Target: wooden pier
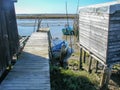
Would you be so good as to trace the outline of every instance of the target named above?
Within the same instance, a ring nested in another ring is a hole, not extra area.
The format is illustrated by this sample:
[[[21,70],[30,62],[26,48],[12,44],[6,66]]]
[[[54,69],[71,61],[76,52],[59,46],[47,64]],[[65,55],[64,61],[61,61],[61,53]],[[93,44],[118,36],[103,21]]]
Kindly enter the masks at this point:
[[[47,32],[36,32],[34,33],[33,33],[26,44],[26,45],[19,59],[16,63],[13,68],[2,83],[1,82],[0,89],[1,90],[50,90],[50,80],[49,67],[48,50],[48,37]]]

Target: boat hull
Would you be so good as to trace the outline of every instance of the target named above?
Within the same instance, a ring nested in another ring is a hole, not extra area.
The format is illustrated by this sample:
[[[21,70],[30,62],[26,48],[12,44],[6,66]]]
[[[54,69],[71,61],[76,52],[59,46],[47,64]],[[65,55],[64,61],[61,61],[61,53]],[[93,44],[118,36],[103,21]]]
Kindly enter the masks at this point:
[[[72,30],[66,29],[62,29],[63,35],[74,35],[74,31]]]
[[[51,55],[55,58],[60,58],[62,56],[60,55],[65,55],[67,53],[68,47],[68,43],[66,41],[57,39],[54,39],[52,42],[53,46],[52,44],[52,54],[54,55]]]

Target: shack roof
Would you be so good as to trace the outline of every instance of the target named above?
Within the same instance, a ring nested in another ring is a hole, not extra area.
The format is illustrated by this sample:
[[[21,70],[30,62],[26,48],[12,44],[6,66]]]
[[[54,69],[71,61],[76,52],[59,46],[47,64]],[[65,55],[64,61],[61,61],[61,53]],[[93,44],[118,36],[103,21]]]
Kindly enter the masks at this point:
[[[105,3],[92,5],[81,7],[79,7],[79,13],[81,12],[85,12],[96,13],[94,12],[99,13],[97,12],[101,13],[105,13],[112,14],[117,11],[120,10],[120,2],[114,1],[113,2],[109,2]]]

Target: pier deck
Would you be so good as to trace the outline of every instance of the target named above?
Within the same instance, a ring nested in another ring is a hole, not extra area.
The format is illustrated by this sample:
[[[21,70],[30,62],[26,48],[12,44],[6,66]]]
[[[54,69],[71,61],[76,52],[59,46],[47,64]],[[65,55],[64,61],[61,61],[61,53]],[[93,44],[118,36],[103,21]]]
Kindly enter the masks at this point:
[[[0,86],[0,90],[50,90],[50,82],[49,67],[48,50],[48,37],[47,33],[43,32],[37,32],[33,33],[26,44],[26,45],[19,59],[5,79],[1,84]]]

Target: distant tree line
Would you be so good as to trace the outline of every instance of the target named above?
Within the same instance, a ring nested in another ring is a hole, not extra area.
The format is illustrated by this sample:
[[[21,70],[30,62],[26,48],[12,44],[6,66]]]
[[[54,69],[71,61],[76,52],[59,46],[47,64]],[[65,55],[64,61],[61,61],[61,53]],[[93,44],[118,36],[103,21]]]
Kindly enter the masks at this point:
[[[43,19],[64,19],[68,17],[68,18],[73,19],[76,17],[76,14],[68,14],[68,16],[65,14],[18,14],[16,15],[17,19],[38,19],[36,18],[40,19],[38,18]]]

